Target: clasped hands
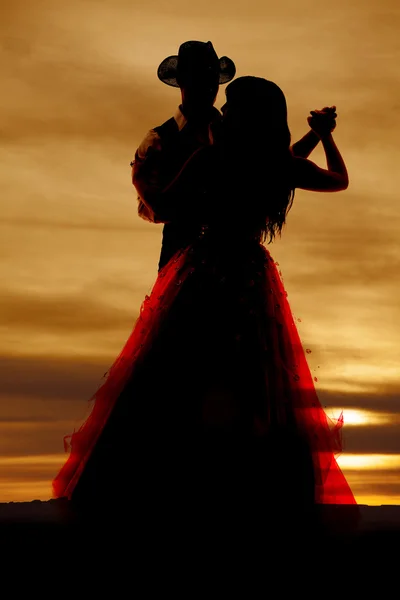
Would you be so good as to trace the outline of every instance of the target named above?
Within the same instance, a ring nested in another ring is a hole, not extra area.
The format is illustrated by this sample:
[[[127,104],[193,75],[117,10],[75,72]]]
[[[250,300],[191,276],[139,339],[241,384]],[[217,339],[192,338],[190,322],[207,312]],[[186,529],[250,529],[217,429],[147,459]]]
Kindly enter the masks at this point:
[[[335,105],[330,107],[325,107],[321,110],[316,110],[310,111],[310,115],[307,119],[309,125],[313,132],[321,138],[328,135],[332,133],[336,126],[336,119],[337,115]]]

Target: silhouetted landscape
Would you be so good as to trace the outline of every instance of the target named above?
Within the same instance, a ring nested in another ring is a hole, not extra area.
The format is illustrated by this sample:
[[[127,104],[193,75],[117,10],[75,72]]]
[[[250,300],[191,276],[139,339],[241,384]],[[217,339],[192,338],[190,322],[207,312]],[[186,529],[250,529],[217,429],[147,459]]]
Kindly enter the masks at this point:
[[[46,556],[54,560],[62,560],[67,557],[83,558],[88,562],[99,553],[110,558],[136,556],[132,569],[139,569],[148,561],[156,568],[157,556],[165,568],[171,558],[170,553],[178,555],[177,540],[171,536],[167,539],[161,532],[159,537],[135,512],[134,502],[130,513],[93,515],[93,519],[82,519],[74,512],[66,499],[0,504],[0,528],[3,547],[18,547],[20,552],[27,551],[30,561],[38,560],[45,562]],[[359,506],[361,516],[357,531],[347,532],[346,523],[350,520],[354,506],[325,505],[320,507],[321,511],[336,517],[334,522],[343,524],[342,530],[336,525],[334,530],[326,532],[317,547],[300,540],[305,556],[287,550],[296,549],[295,540],[286,538],[281,540],[287,559],[291,557],[300,564],[321,559],[332,575],[342,578],[346,572],[348,576],[365,579],[366,573],[359,570],[372,568],[371,576],[381,575],[386,581],[395,573],[392,566],[397,563],[400,534],[400,506]],[[261,558],[263,554],[261,540],[257,538],[257,531],[253,531],[250,538],[256,540],[255,549]],[[276,554],[279,549],[269,547],[266,539],[265,553],[271,562],[271,551]],[[254,557],[247,547],[241,547],[246,558]],[[201,554],[205,548],[200,544],[196,550]],[[207,554],[216,549],[211,542]],[[110,546],[110,541],[118,542],[119,546]],[[241,544],[239,537],[235,537],[239,548]],[[226,549],[221,554],[222,561]],[[186,548],[181,548],[184,555]],[[196,560],[193,553],[192,560]]]

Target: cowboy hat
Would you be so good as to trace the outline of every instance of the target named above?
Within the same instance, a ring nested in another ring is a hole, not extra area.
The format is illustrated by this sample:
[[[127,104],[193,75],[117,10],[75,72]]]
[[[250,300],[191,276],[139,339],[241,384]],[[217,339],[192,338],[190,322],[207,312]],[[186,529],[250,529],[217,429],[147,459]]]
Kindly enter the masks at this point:
[[[189,71],[194,73],[204,71],[204,68],[209,69],[215,68],[219,75],[219,85],[227,83],[233,79],[236,72],[236,68],[234,62],[229,58],[225,56],[218,58],[211,42],[187,41],[182,44],[179,48],[178,55],[173,55],[164,59],[159,66],[157,72],[158,78],[164,83],[173,87],[180,87],[178,81],[179,75],[183,75]]]

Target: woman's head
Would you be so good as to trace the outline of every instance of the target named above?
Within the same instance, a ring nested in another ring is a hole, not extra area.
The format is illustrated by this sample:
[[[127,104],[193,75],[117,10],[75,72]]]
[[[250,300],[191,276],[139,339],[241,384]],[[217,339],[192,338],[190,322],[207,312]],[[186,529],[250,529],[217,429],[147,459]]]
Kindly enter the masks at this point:
[[[282,109],[286,115],[287,113],[285,96],[277,84],[264,78],[252,76],[243,76],[237,78],[228,84],[226,88],[226,96],[227,100],[230,104],[245,105],[250,103],[254,105],[270,104],[272,108]]]
[[[242,198],[246,195],[246,212],[249,218],[253,218],[264,235],[264,239],[268,237],[271,242],[276,233],[280,234],[293,198],[293,188],[291,182],[291,156],[290,147],[291,137],[287,119],[287,106],[285,97],[281,89],[274,82],[258,77],[246,76],[235,79],[226,88],[226,104],[222,107],[223,117],[223,145],[227,168],[230,172],[230,178],[234,188]]]
[[[249,128],[256,126],[258,131],[262,131],[264,135],[271,135],[279,145],[290,145],[290,134],[287,122],[287,106],[284,94],[277,84],[263,78],[252,76],[243,76],[232,81],[226,88],[226,103],[222,108],[225,125],[245,134],[250,134]]]

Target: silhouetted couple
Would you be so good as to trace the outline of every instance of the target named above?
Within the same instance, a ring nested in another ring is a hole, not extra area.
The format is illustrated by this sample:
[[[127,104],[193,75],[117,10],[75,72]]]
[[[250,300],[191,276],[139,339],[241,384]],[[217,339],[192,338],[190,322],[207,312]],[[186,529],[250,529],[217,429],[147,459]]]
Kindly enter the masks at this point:
[[[235,64],[227,57],[218,58],[211,43],[187,42],[159,65],[158,76],[163,83],[181,89],[181,103],[174,116],[148,133],[137,150],[132,164],[132,181],[138,192],[138,215],[152,223],[164,223],[159,272],[150,296],[146,297],[132,333],[93,399],[91,416],[72,437],[70,456],[53,482],[55,495],[68,497],[80,508],[108,507],[117,499],[150,523],[172,522],[175,530],[206,523],[228,528],[279,528],[290,518],[290,527],[303,521],[317,503],[355,504],[354,497],[334,457],[340,450],[340,423],[331,423],[321,407],[277,266],[264,244],[280,234],[297,188],[321,192],[343,191],[348,187],[347,169],[331,135],[336,125],[335,107],[310,112],[310,131],[292,146],[285,97],[278,85],[260,77],[235,77]],[[328,168],[321,168],[307,158],[321,140]],[[222,115],[214,106],[220,84],[228,83]]]

